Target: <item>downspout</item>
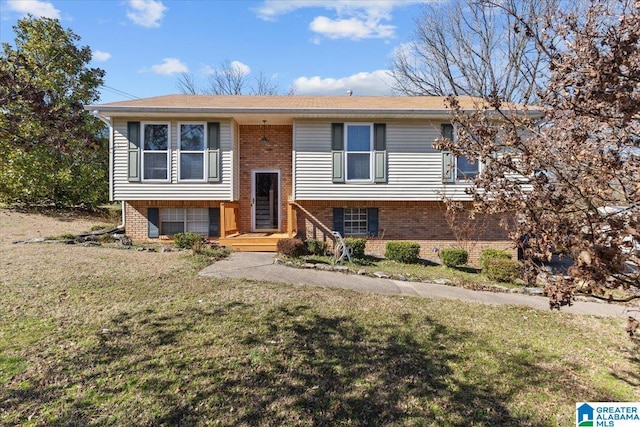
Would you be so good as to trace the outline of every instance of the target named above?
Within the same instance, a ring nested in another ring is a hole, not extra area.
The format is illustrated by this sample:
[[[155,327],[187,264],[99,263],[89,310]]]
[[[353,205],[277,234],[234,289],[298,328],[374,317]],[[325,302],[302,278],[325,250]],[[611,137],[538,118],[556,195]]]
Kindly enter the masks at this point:
[[[98,119],[104,123],[109,127],[109,199],[113,201],[113,165],[114,135],[114,129],[111,123],[111,118],[101,115],[98,110],[93,110],[91,114]],[[125,202],[121,200],[121,216],[122,220],[120,224],[115,227],[118,229],[124,229],[126,222],[125,218],[126,216],[126,211]]]
[[[125,229],[125,225],[126,223],[125,219],[126,215],[126,205],[125,201],[121,201],[121,212],[122,222],[121,224],[116,226],[116,228],[121,229]]]

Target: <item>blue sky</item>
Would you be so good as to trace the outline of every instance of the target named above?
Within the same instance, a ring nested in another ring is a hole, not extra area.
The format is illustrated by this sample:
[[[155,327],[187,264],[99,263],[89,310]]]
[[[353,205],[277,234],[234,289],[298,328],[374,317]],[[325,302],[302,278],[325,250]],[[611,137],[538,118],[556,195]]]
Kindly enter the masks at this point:
[[[59,19],[63,27],[72,29],[81,39],[80,44],[89,46],[95,55],[91,65],[105,70],[106,74],[101,103],[131,99],[120,92],[140,98],[179,93],[176,83],[181,72],[191,72],[200,86],[206,86],[208,73],[226,61],[246,73],[249,84],[260,72],[272,78],[282,94],[288,93],[292,87],[297,95],[343,95],[350,89],[357,95],[385,95],[390,93],[390,80],[387,73],[395,51],[412,38],[415,21],[420,15],[424,0],[267,0],[263,1],[195,0],[0,0],[0,41],[14,43],[13,25],[28,13]]]

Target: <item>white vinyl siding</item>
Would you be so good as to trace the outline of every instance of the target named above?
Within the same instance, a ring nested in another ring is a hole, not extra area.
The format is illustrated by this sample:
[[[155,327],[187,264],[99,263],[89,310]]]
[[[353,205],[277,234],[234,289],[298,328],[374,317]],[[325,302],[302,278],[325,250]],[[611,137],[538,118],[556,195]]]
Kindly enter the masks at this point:
[[[232,163],[234,156],[232,140],[232,120],[219,120],[213,117],[206,121],[220,122],[221,182],[217,183],[186,181],[179,180],[179,150],[178,123],[183,123],[189,121],[180,118],[149,121],[136,117],[129,118],[114,118],[113,123],[113,159],[112,182],[113,200],[215,200],[228,201],[233,200],[232,187]],[[128,154],[127,121],[139,121],[143,123],[166,123],[170,125],[169,173],[169,179],[163,182],[157,181],[129,182],[128,177]]]
[[[294,199],[299,200],[440,200],[445,196],[460,200],[470,200],[470,196],[464,193],[468,184],[452,185],[443,185],[442,180],[442,156],[440,151],[433,148],[432,144],[441,134],[441,121],[390,121],[376,118],[375,122],[386,123],[386,146],[388,166],[388,183],[358,182],[347,182],[334,185],[332,178],[331,125],[335,120],[302,120],[294,122]],[[367,125],[372,122],[362,122]]]

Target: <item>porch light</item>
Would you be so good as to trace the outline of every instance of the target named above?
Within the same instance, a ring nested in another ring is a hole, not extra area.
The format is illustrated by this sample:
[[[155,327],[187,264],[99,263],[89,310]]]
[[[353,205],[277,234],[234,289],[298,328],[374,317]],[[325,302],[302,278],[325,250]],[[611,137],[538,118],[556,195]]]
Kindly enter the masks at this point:
[[[268,140],[266,137],[266,120],[263,120],[263,135],[260,141],[263,146],[265,146],[268,144]]]

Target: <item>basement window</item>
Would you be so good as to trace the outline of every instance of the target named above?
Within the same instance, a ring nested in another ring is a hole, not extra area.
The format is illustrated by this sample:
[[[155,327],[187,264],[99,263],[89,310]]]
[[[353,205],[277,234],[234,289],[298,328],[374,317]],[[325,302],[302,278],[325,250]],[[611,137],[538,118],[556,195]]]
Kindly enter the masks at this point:
[[[344,208],[344,236],[368,236],[367,224],[368,224],[367,208]]]
[[[208,208],[163,208],[160,213],[160,220],[161,234],[171,236],[178,233],[191,232],[207,236],[209,229],[209,213]]]

